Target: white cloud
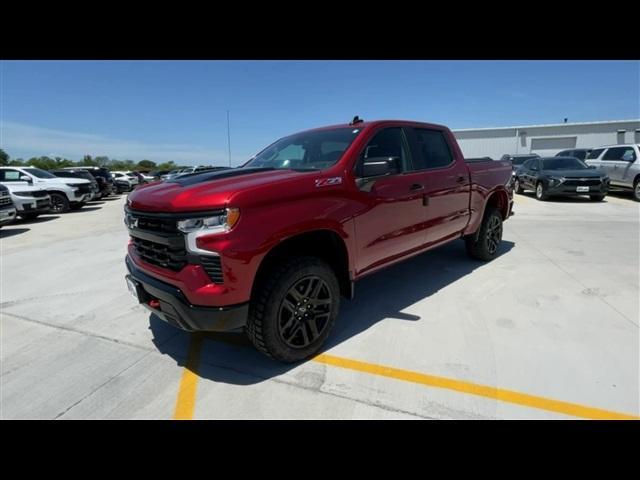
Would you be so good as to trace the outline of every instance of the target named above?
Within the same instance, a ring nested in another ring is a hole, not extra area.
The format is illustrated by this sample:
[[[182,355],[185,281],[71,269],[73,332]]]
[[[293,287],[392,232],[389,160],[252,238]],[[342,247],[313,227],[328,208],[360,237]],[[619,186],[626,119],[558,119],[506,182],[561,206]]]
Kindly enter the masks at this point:
[[[1,148],[11,154],[11,150],[18,150],[22,152],[31,152],[31,156],[48,155],[56,151],[55,155],[77,160],[88,154],[94,156],[104,155],[112,158],[137,160],[148,159],[158,162],[168,161],[172,160],[181,164],[226,164],[228,159],[226,151],[219,151],[182,144],[150,144],[136,141],[116,139],[101,135],[72,132],[51,129],[11,122],[3,121],[0,125],[0,138]]]

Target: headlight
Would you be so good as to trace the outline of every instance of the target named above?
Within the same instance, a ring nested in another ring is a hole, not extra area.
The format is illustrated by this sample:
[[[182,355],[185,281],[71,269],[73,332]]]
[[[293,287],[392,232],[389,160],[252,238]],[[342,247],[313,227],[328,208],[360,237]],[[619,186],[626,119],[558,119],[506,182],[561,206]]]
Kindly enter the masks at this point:
[[[177,222],[177,228],[184,233],[201,232],[203,234],[228,231],[237,223],[240,213],[239,209],[235,208],[227,208],[223,214],[207,217],[186,219]]]
[[[13,192],[13,194],[17,196],[28,197],[33,197],[33,192],[21,191],[17,192]]]
[[[611,179],[607,176],[601,178],[601,182],[606,183],[608,183],[610,180]]]
[[[565,178],[563,177],[551,177],[550,176],[549,181],[550,186],[554,187],[559,185],[565,181]]]

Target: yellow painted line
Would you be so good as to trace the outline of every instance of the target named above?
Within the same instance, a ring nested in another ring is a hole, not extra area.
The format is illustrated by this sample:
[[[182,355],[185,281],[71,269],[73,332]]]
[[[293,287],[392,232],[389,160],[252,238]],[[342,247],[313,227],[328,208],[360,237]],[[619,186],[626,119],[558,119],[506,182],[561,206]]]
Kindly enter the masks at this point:
[[[187,360],[181,380],[175,407],[174,420],[191,420],[194,414],[198,381],[199,377],[197,372],[203,340],[202,335],[192,333]]]
[[[312,359],[313,361],[342,368],[400,380],[408,382],[470,394],[528,407],[535,408],[582,418],[593,419],[627,420],[640,419],[638,416],[610,411],[541,397],[474,383],[436,376],[348,359],[325,354],[320,354]]]

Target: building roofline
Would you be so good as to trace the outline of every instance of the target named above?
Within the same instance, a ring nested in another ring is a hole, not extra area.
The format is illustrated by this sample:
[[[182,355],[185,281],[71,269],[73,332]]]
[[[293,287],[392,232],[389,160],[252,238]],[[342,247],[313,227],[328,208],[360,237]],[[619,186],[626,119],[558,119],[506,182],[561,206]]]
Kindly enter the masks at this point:
[[[615,120],[603,121],[589,122],[567,123],[546,124],[532,125],[509,126],[505,127],[488,127],[476,128],[456,129],[452,129],[453,133],[460,132],[480,131],[501,130],[506,130],[530,128],[549,127],[574,126],[593,125],[626,123],[633,122],[640,122],[640,119],[631,119],[627,120]]]

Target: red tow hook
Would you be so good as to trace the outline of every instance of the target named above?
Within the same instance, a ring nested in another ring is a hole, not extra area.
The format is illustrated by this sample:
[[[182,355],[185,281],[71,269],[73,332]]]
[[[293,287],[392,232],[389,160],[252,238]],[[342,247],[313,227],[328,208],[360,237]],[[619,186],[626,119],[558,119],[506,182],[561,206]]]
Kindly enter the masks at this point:
[[[159,301],[155,299],[151,299],[148,303],[149,307],[159,310],[160,308],[160,303]]]

